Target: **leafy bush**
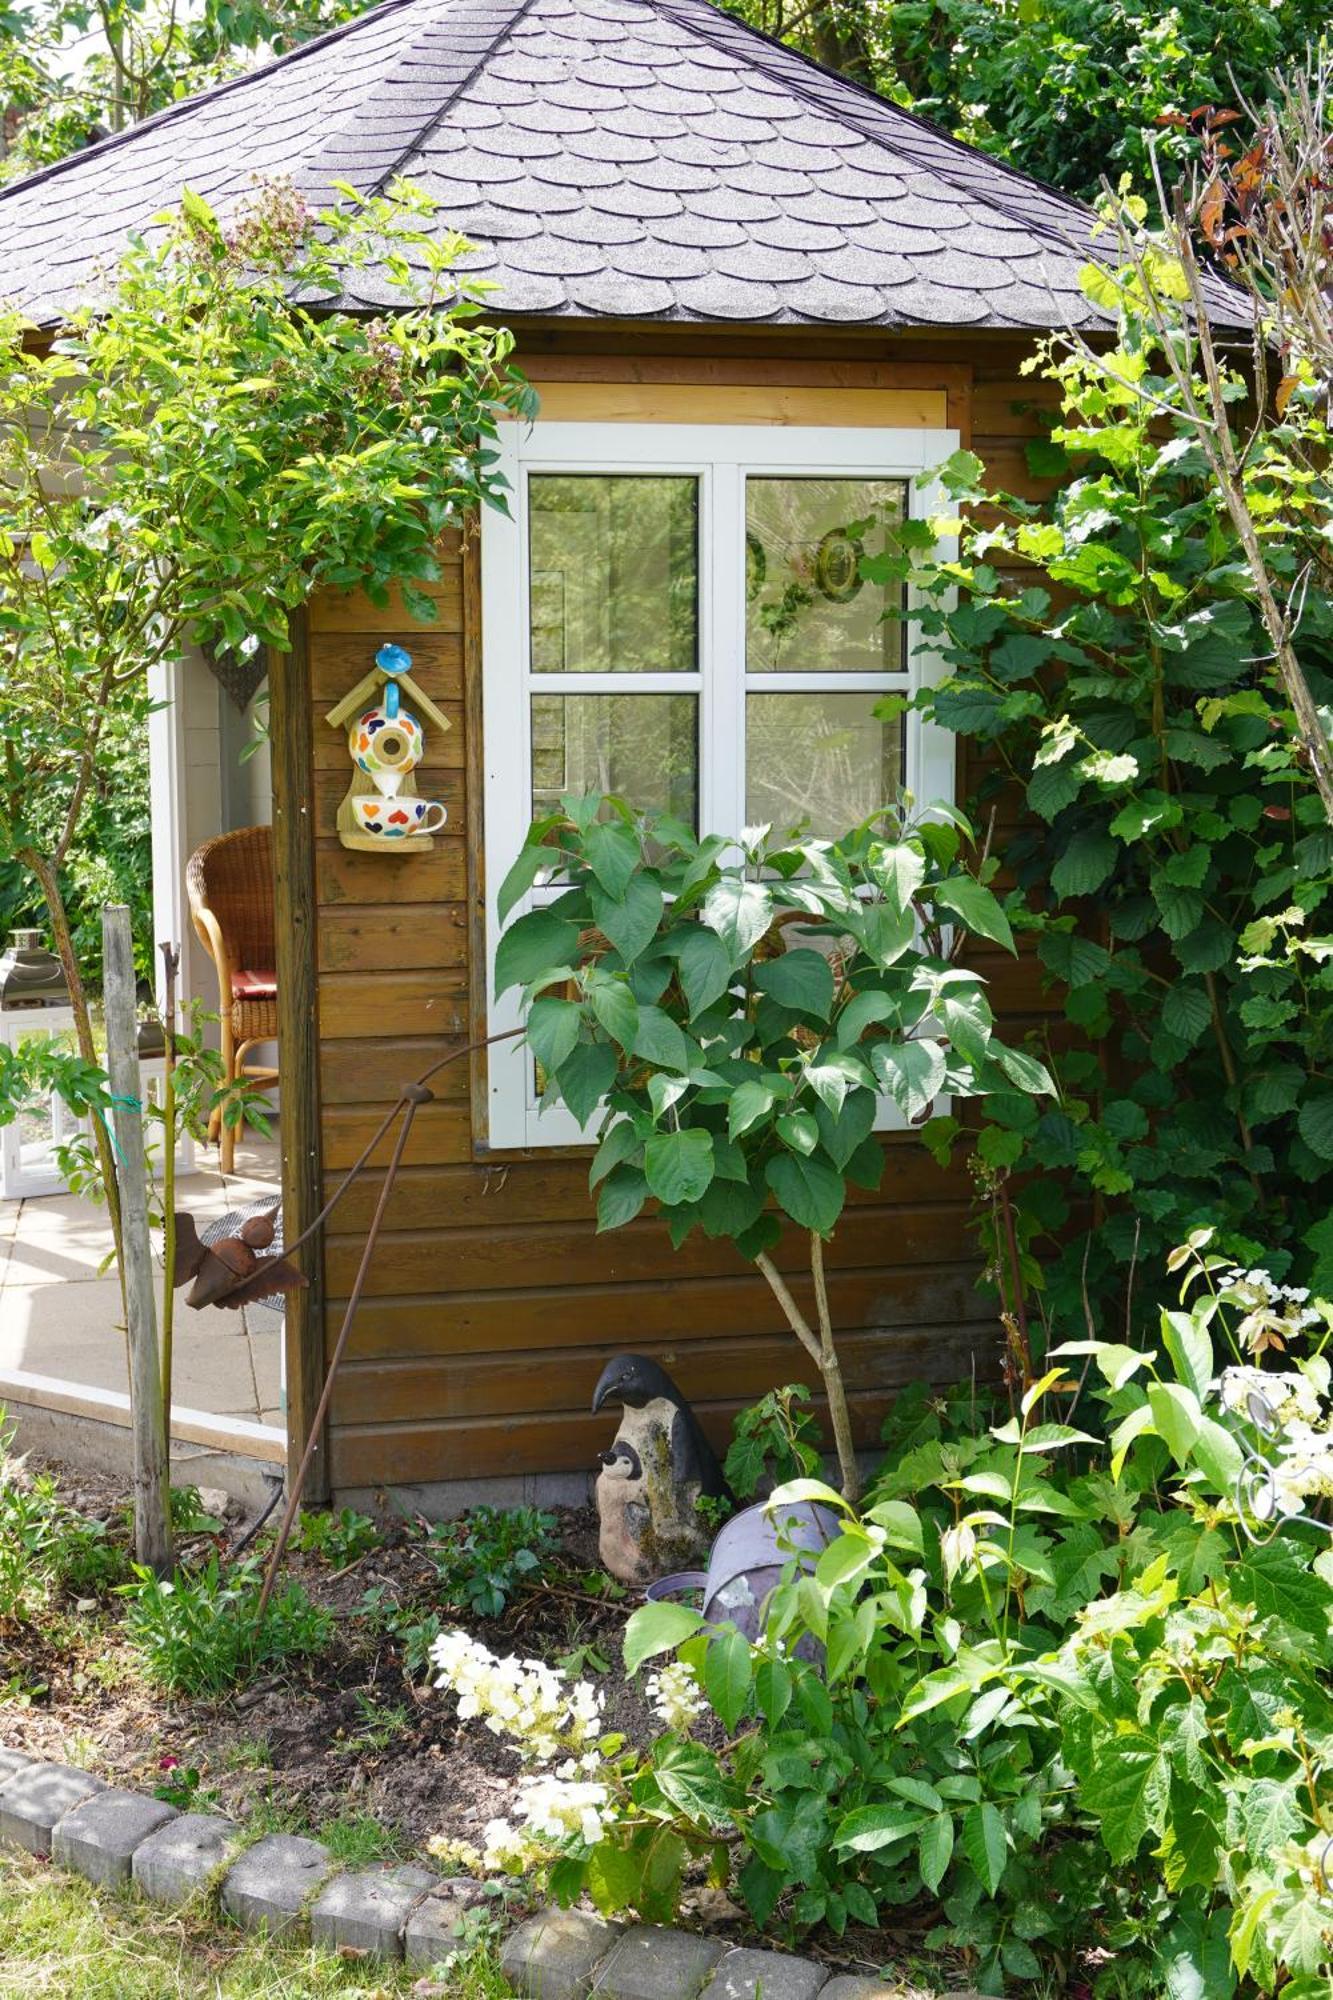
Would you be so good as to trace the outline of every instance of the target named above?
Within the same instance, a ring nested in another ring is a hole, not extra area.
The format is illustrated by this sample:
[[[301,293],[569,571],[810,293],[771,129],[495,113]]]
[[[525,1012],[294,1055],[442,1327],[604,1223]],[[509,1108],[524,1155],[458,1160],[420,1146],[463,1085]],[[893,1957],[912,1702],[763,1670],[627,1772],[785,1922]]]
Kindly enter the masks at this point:
[[[530,1507],[501,1509],[482,1504],[458,1521],[435,1524],[429,1532],[425,1551],[435,1567],[446,1603],[457,1608],[468,1607],[478,1615],[497,1617],[524,1586],[538,1579],[558,1546],[555,1516]]]
[[[125,1543],[115,1540],[107,1523],[83,1517],[61,1501],[55,1481],[48,1475],[27,1476],[21,1462],[8,1456],[13,1433],[4,1431],[0,1409],[0,1623],[30,1623],[57,1595],[88,1596],[104,1594],[125,1576],[129,1559]]]
[[[371,1518],[346,1507],[335,1513],[331,1510],[302,1512],[291,1546],[305,1553],[315,1555],[336,1569],[343,1568],[377,1546],[381,1538],[375,1523]]]
[[[1063,1979],[1092,1946],[1115,1955],[1094,1991],[1228,1995],[1246,1978],[1260,1992],[1323,1993],[1333,1936],[1328,1844],[1333,1832],[1333,1549],[1333,1410],[1322,1352],[1292,1364],[1285,1354],[1333,1332],[1333,1306],[1308,1304],[1217,1257],[1204,1231],[1176,1259],[1194,1304],[1163,1313],[1153,1349],[1092,1340],[1070,1344],[1080,1376],[1059,1365],[1026,1389],[1014,1414],[990,1425],[967,1398],[903,1400],[888,1460],[860,1516],[818,1481],[796,1480],[777,1496],[843,1508],[843,1529],[809,1574],[794,1571],[773,1596],[757,1646],[674,1605],[644,1607],[626,1631],[627,1666],[673,1650],[737,1747],[698,1787],[742,1840],[739,1890],[761,1926],[784,1911],[797,1926],[883,1923],[885,1910],[930,1894],[941,1911],[930,1941],[966,1951],[982,1991],[999,1992],[1055,1969]],[[554,1885],[587,1887],[606,1909],[636,1903],[633,1872],[599,1852],[626,1842],[615,1813]]]
[[[1065,1022],[1052,1038],[1060,1104],[1044,1109],[1018,1093],[985,1099],[978,1153],[996,1183],[1013,1176],[1024,1285],[1047,1288],[1047,1314],[1059,1325],[1122,1312],[1134,1265],[1151,1270],[1196,1226],[1215,1226],[1220,1246],[1246,1266],[1264,1258],[1274,1277],[1333,1288],[1333,1233],[1326,1190],[1333,1165],[1333,839],[1253,602],[1237,536],[1187,419],[1162,420],[1157,405],[1175,392],[1126,326],[1120,388],[1081,355],[1047,356],[1064,403],[1054,433],[1028,448],[1034,471],[1064,481],[1045,504],[981,494],[979,461],[961,453],[946,471],[957,498],[989,509],[965,531],[960,564],[937,565],[926,524],[906,524],[898,568],[910,568],[928,600],[921,624],[951,670],[920,702],[938,722],[986,746],[1008,814],[1020,798],[1028,817],[1003,854],[1019,887],[1006,906],[1063,1002]],[[1275,532],[1264,546],[1281,594],[1301,594],[1297,649],[1317,700],[1333,700],[1333,600],[1321,593],[1299,537]],[[1093,1227],[1071,1227],[1070,1176],[1076,1199],[1093,1198]],[[1152,1328],[1154,1293],[1139,1286],[1140,1332]],[[1009,1265],[1002,1229],[988,1246],[993,1267]],[[959,1132],[951,1121],[936,1129],[942,1150]]]
[[[126,1602],[126,1628],[141,1657],[147,1676],[169,1692],[189,1695],[217,1693],[246,1679],[262,1666],[318,1653],[331,1642],[335,1622],[330,1611],[313,1603],[299,1585],[289,1582],[274,1592],[261,1630],[257,1616],[264,1571],[258,1558],[247,1557],[224,1570],[215,1554],[199,1572],[177,1571],[170,1581],[158,1579],[149,1569],[134,1565],[135,1582],[121,1588]]]
[[[674,818],[635,812],[623,798],[563,796],[559,809],[535,822],[498,895],[504,918],[539,884],[539,904],[511,922],[496,951],[496,993],[522,988],[526,1040],[545,1080],[543,1103],[564,1103],[583,1126],[597,1116],[599,1144],[590,1171],[601,1231],[627,1225],[652,1198],[676,1248],[697,1228],[753,1261],[823,1382],[845,1492],[855,1497],[860,1481],[825,1280],[823,1244],[839,1223],[850,1185],[878,1187],[885,1157],[874,1132],[880,1097],[890,1098],[909,1126],[922,1123],[938,1095],[1045,1094],[1054,1088],[1041,1062],[999,1040],[981,976],[958,963],[966,932],[1014,950],[1010,926],[988,884],[997,864],[975,846],[971,824],[949,804],[888,803],[835,842],[763,825],[701,840]],[[815,1310],[808,1320],[770,1255],[786,1219],[805,1235]]]
[[[809,1408],[811,1392],[802,1385],[796,1384],[775,1389],[737,1415],[724,1465],[726,1479],[738,1500],[751,1500],[763,1486],[766,1490],[797,1477],[816,1474],[821,1470],[820,1430]]]

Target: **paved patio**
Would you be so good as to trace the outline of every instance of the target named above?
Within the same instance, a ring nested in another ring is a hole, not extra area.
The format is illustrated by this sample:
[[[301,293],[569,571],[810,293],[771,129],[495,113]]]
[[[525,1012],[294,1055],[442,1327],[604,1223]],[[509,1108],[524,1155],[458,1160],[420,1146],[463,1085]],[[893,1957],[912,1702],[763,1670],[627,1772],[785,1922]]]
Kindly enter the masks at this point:
[[[104,1212],[88,1200],[68,1195],[0,1202],[0,1371],[21,1370],[81,1386],[125,1392],[128,1388],[120,1293],[115,1271],[100,1272],[112,1246]],[[189,1309],[177,1293],[174,1339],[173,1405],[280,1426],[280,1317],[267,1307]],[[177,1182],[179,1205],[194,1214],[201,1227],[215,1216],[274,1195],[279,1178],[275,1142],[238,1145],[235,1171],[224,1179],[213,1148],[198,1151],[199,1170]]]

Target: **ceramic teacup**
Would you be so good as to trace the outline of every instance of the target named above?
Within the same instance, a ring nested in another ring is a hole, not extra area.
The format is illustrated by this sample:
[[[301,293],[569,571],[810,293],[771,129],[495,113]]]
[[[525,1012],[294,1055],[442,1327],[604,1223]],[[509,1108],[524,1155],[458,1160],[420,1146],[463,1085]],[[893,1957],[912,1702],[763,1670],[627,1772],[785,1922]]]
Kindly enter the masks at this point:
[[[376,707],[361,713],[348,730],[349,751],[358,767],[373,779],[379,791],[386,797],[395,797],[404,779],[420,762],[424,747],[423,731],[418,720],[410,711],[400,708],[396,716],[391,716],[385,707]]]
[[[413,834],[437,833],[447,822],[447,810],[441,802],[413,797],[365,796],[352,799],[351,804],[354,816],[361,831],[382,836],[389,840],[403,838]]]

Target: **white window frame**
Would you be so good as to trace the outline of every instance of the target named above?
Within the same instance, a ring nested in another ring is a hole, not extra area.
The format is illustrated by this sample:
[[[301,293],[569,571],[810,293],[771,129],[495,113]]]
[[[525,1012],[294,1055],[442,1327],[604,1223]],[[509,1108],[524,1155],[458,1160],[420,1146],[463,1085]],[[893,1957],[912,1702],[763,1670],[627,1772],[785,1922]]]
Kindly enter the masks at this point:
[[[488,1033],[497,1034],[522,1024],[519,989],[494,999],[494,958],[501,933],[497,894],[531,824],[531,705],[533,693],[605,691],[606,676],[565,673],[533,676],[530,669],[527,483],[533,474],[680,474],[699,479],[698,663],[696,673],[616,675],[617,691],[693,694],[697,699],[700,754],[698,806],[700,833],[740,834],[745,803],[745,479],[749,476],[856,477],[906,481],[910,519],[945,513],[946,497],[930,473],[960,445],[956,430],[540,422],[502,427],[499,468],[509,482],[511,514],[485,509],[481,526],[485,861]],[[597,1119],[584,1128],[564,1106],[539,1111],[527,1046],[515,1040],[487,1050],[489,1151],[590,1144]],[[952,733],[911,713],[905,717],[905,786],[921,803],[954,798],[956,743]],[[939,681],[946,669],[937,654],[917,651],[909,624],[905,669],[900,675],[820,674],[817,686],[833,691],[881,689],[884,680],[908,693]],[[764,691],[805,690],[813,675],[762,674]],[[551,898],[539,889],[524,897],[509,919]],[[886,1099],[876,1125],[887,1130],[903,1122]],[[710,661],[734,659],[732,672],[709,672]],[[946,559],[956,554],[956,541],[944,540],[939,551]],[[909,589],[908,616],[918,607]]]

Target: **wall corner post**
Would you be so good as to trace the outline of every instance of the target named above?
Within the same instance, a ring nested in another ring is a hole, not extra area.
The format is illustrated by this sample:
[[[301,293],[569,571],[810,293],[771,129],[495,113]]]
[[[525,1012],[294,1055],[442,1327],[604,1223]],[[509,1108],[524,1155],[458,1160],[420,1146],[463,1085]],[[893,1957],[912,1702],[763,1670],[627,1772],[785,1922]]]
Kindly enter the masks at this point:
[[[311,1224],[321,1205],[323,1176],[319,1064],[315,855],[316,807],[313,778],[313,702],[308,615],[302,607],[291,614],[288,651],[269,650],[269,706],[273,785],[273,846],[280,1073],[283,1221],[285,1241],[291,1242]],[[287,1294],[285,1319],[287,1466],[289,1482],[299,1464],[324,1383],[324,1256],[322,1239],[317,1237],[298,1256],[309,1285]],[[305,1499],[317,1503],[327,1499],[331,1488],[326,1437],[320,1437],[306,1480]]]

